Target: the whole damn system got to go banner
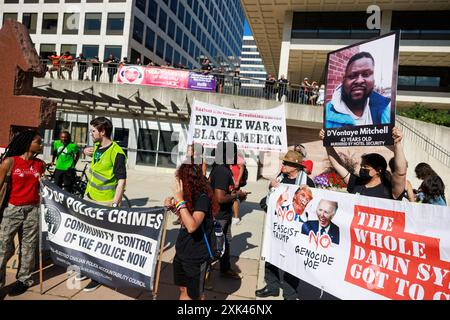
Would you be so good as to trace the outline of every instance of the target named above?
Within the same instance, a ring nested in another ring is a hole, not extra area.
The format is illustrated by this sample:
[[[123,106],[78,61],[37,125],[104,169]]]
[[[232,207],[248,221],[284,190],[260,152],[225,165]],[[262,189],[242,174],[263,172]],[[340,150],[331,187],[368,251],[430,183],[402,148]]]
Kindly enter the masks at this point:
[[[49,181],[43,180],[41,186],[41,218],[42,248],[50,250],[51,256],[54,263],[65,267],[77,266],[83,275],[114,288],[131,287],[136,287],[152,291],[163,226],[164,214],[164,208],[141,208],[137,209],[115,208],[110,208],[91,203],[65,192]]]
[[[450,300],[450,234],[447,229],[450,224],[450,208],[446,207],[389,200],[318,189],[310,189],[306,186],[283,185],[270,195],[266,220],[262,255],[266,261],[326,292],[341,299],[373,299]]]
[[[195,100],[193,100],[188,136],[188,144],[199,143],[205,147],[212,148],[216,147],[217,143],[221,141],[236,143],[239,150],[246,151],[252,150],[257,151],[285,152],[287,148],[286,121],[285,114],[285,106],[281,105],[275,108],[264,110],[248,110],[227,108]]]

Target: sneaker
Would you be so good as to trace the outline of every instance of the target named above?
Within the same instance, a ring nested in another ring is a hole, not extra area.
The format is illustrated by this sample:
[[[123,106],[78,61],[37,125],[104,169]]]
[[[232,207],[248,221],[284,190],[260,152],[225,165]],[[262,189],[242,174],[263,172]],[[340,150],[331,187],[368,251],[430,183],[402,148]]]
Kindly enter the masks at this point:
[[[212,290],[213,288],[213,286],[211,274],[210,272],[207,272],[205,279],[204,289],[207,290]]]
[[[86,292],[91,292],[95,290],[102,285],[98,282],[94,280],[90,280],[92,281],[82,290]]]
[[[28,290],[29,286],[20,281],[16,281],[12,288],[9,290],[8,295],[11,296],[16,296],[20,295],[24,293]]]
[[[236,225],[240,224],[241,220],[240,218],[234,218],[233,216],[232,221],[232,225]]]
[[[230,268],[229,270],[225,272],[221,272],[221,274],[224,278],[225,277],[233,279],[238,280],[242,279],[238,272]]]
[[[80,274],[82,273],[77,273],[75,277],[75,280],[78,281],[82,281],[88,279],[88,277],[84,275]]]

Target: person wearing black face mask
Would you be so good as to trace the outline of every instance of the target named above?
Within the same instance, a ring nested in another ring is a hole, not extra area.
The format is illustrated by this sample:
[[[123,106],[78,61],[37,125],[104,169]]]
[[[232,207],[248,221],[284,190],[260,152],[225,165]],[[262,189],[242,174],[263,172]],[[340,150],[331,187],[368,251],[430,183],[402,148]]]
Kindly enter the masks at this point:
[[[374,153],[363,155],[358,176],[350,173],[341,163],[340,159],[333,147],[327,147],[328,157],[333,167],[344,180],[348,184],[347,191],[351,193],[387,199],[401,199],[406,185],[406,179],[407,163],[401,142],[403,137],[401,131],[397,128],[393,128],[392,134],[394,141],[394,159],[396,171],[391,175],[387,170],[387,162],[381,155]],[[320,133],[320,138],[324,139],[324,129]]]

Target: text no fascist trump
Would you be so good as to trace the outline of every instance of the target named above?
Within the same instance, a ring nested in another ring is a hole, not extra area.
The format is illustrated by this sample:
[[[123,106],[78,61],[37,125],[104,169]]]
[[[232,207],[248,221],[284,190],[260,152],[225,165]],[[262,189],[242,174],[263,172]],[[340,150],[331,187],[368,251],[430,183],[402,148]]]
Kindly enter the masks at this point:
[[[286,126],[284,106],[280,106],[276,108],[267,110],[239,110],[224,108],[196,101],[194,104],[190,122],[189,133],[189,142],[201,143],[207,146],[213,147],[220,141],[228,141],[235,142],[240,149],[253,149],[263,151],[282,151],[286,149]]]

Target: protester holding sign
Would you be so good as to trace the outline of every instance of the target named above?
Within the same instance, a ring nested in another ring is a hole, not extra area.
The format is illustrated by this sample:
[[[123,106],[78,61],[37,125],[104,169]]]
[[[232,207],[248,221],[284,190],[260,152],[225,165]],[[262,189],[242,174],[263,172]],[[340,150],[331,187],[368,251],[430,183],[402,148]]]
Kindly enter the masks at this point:
[[[45,170],[45,163],[35,157],[42,151],[43,143],[41,135],[37,131],[27,130],[15,136],[7,148],[2,160],[2,164],[0,168],[0,191],[4,184],[8,182],[9,194],[7,206],[4,210],[0,226],[0,290],[5,284],[6,264],[13,252],[13,241],[15,234],[19,233],[20,248],[19,269],[16,277],[17,281],[9,292],[9,296],[16,296],[25,292],[34,283],[30,276],[34,269],[34,259],[39,239],[39,180]]]
[[[363,155],[358,176],[352,174],[340,163],[340,159],[333,147],[326,147],[328,157],[332,165],[337,172],[344,180],[348,184],[347,191],[352,193],[381,198],[390,199],[401,200],[406,186],[406,178],[407,164],[401,141],[403,137],[400,129],[394,128],[392,132],[392,137],[394,141],[394,161],[396,170],[391,176],[387,170],[387,162],[380,154],[372,153]],[[320,138],[323,139],[325,135],[324,129],[320,131]]]
[[[120,146],[115,142],[111,140],[111,136],[113,128],[112,122],[108,119],[104,117],[99,117],[94,119],[90,122],[91,128],[91,135],[95,145],[92,147],[83,149],[86,156],[92,156],[91,169],[85,195],[92,201],[107,206],[117,207],[121,204],[121,200],[125,189],[127,173],[126,172],[126,155]],[[86,291],[92,291],[99,287],[99,283],[93,280],[83,289]]]
[[[202,173],[201,166],[196,164],[185,164],[181,165],[176,174],[176,183],[173,197],[165,199],[165,206],[174,211],[178,215],[182,225],[176,243],[176,253],[173,264],[174,272],[174,283],[179,286],[180,292],[179,300],[204,300],[204,285],[210,257],[207,246],[206,240],[210,241],[212,229],[212,219],[219,209],[219,205],[207,180]]]
[[[299,279],[271,264],[272,263],[265,262],[265,272],[264,279],[267,285],[263,288],[255,291],[255,295],[258,297],[278,296],[281,287],[283,290],[283,297],[287,300],[296,300],[298,296],[297,291],[299,284]],[[269,187],[270,189],[279,187],[281,183],[285,184],[302,185],[308,184],[308,186],[314,187],[314,183],[307,176],[303,171],[302,163],[303,159],[300,153],[291,150],[287,152],[283,159],[280,176],[270,182]],[[299,195],[302,190],[299,187]],[[296,203],[294,207],[298,207]]]
[[[215,151],[215,162],[209,178],[210,182],[220,206],[220,209],[217,218],[222,227],[224,233],[227,239],[225,252],[223,256],[220,260],[220,270],[222,275],[234,279],[242,279],[236,270],[231,269],[230,256],[231,230],[232,210],[233,203],[238,200],[243,201],[247,198],[247,192],[240,190],[234,192],[234,182],[232,173],[229,167],[230,164],[237,164],[237,145],[232,142],[222,142],[222,141],[217,144]]]

